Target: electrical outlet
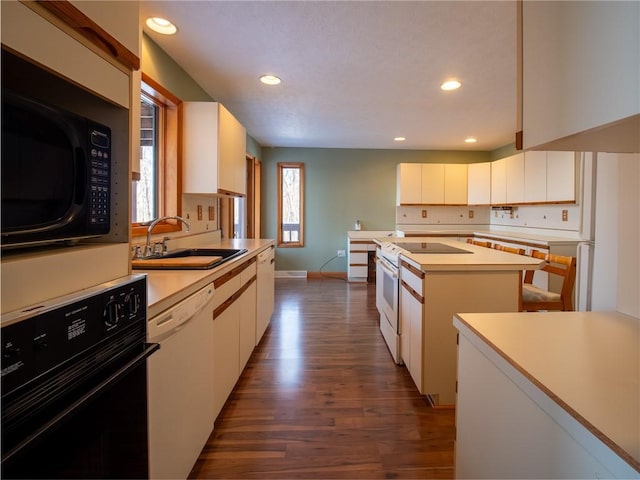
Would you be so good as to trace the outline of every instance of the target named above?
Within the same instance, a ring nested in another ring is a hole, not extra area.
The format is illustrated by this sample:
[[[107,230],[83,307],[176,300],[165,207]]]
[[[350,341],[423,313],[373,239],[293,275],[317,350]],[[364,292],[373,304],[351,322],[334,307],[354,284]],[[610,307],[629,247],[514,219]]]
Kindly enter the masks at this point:
[[[197,220],[202,220],[203,218],[203,209],[202,205],[197,205]]]
[[[346,253],[345,254],[345,250],[337,250],[337,256],[340,257],[345,257]]]
[[[422,217],[423,218],[427,218],[427,210],[425,209],[421,211]]]
[[[474,210],[469,210],[468,213],[468,217],[469,219],[473,219],[474,217]]]
[[[562,210],[562,221],[566,222],[567,220],[568,222],[568,210]]]

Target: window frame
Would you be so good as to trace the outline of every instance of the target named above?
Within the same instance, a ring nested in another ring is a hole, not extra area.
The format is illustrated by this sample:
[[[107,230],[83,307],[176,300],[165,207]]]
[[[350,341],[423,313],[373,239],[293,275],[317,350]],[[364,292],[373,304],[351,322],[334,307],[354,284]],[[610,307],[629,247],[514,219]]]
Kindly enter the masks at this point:
[[[181,215],[182,207],[182,166],[180,147],[182,140],[181,117],[180,113],[182,101],[142,71],[141,78],[141,95],[160,107],[161,113],[159,114],[158,137],[163,137],[158,149],[159,163],[157,184],[158,196],[158,217],[170,215]],[[165,233],[182,231],[182,223],[173,221],[162,221],[154,229],[154,233]],[[131,222],[132,237],[146,236],[149,222],[138,223]]]
[[[300,162],[278,162],[277,167],[278,206],[277,215],[277,246],[280,248],[300,248],[304,247],[304,206],[305,174],[304,163]],[[283,239],[283,204],[282,200],[283,186],[283,170],[287,168],[297,168],[300,172],[299,212],[299,239],[295,242],[285,242]]]

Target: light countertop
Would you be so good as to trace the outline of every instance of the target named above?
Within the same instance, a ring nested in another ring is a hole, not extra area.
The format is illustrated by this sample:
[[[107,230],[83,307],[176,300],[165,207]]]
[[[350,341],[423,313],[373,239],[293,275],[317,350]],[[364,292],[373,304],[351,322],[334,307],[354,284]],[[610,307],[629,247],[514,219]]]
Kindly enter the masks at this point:
[[[386,241],[397,242],[419,242],[440,243],[468,251],[473,253],[467,254],[457,254],[453,253],[445,254],[432,254],[410,253],[401,255],[423,271],[510,271],[533,270],[539,269],[544,265],[544,261],[523,255],[519,255],[479,246],[460,241],[443,238],[434,239],[433,237],[392,237],[388,238],[375,239],[378,243]]]
[[[454,324],[462,334],[479,338],[612,450],[640,473],[640,319],[615,312],[541,312],[529,313],[456,314]]]
[[[409,226],[398,226],[398,231],[408,237],[423,236],[476,236],[507,240],[521,241],[539,244],[542,246],[571,244],[575,244],[581,241],[577,232],[569,231],[565,232],[553,231],[546,232],[539,229],[514,229],[486,228],[482,226],[472,226],[474,225],[456,227],[451,225],[444,226],[436,225],[432,225],[418,226],[413,225]]]
[[[148,318],[153,317],[195,292],[223,274],[272,245],[274,245],[274,239],[233,239],[231,240],[223,240],[219,243],[207,245],[199,245],[198,248],[246,248],[248,252],[211,270],[134,270],[133,273],[145,273],[147,277],[147,292]]]

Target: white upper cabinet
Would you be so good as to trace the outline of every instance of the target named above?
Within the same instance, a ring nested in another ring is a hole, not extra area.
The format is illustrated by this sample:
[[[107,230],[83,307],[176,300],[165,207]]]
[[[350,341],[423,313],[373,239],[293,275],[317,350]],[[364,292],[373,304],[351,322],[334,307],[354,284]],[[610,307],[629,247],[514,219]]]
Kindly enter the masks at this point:
[[[447,205],[467,205],[468,175],[468,169],[466,164],[445,164],[444,175],[444,203]]]
[[[445,169],[444,164],[422,164],[422,204],[444,205],[445,200]]]
[[[545,202],[547,195],[547,152],[541,151],[530,151],[524,153],[525,167],[525,202],[530,203]]]
[[[428,163],[424,164],[410,163],[403,163],[397,165],[397,178],[396,205],[467,205],[467,164],[442,164]]]
[[[506,166],[506,202],[512,204],[523,203],[525,200],[525,179],[524,156],[525,155],[522,153],[521,153],[505,158]]]
[[[422,200],[422,164],[414,163],[402,163],[397,165],[396,178],[396,205],[414,205],[421,204]]]
[[[640,40],[640,1],[623,2],[590,1],[572,2],[547,2],[525,1],[522,5],[522,114],[523,148],[529,150],[629,152],[640,152]]]
[[[547,173],[546,202],[553,202],[573,203],[576,199],[576,161],[574,152],[564,152],[548,151],[547,154]]]
[[[506,158],[504,159],[496,160],[491,163],[491,204],[495,205],[506,204]]]
[[[2,43],[21,55],[34,61],[59,76],[123,107],[129,108],[131,99],[129,70],[124,67],[116,68],[117,59],[105,53],[90,42],[80,37],[81,41],[72,36],[74,28],[54,18],[56,24],[52,23],[21,2],[1,2],[1,21]],[[118,35],[117,41],[121,36],[128,43],[134,58],[138,53],[138,2],[109,2],[109,9],[115,17],[122,15],[126,20],[117,31],[112,31],[111,36]],[[42,5],[31,2],[32,8],[39,9]],[[122,47],[118,42],[112,42],[116,47]],[[98,17],[99,23],[103,17]],[[135,35],[136,41],[131,40]]]
[[[184,193],[209,194],[227,194],[242,195],[246,194],[246,129],[218,102],[182,102],[183,133],[183,189]]]

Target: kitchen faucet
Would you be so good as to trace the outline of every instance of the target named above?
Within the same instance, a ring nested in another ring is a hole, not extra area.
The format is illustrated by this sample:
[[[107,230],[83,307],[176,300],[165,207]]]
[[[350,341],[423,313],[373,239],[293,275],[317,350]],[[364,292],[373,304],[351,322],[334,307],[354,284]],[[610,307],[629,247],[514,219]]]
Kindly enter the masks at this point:
[[[151,246],[151,238],[152,232],[155,227],[159,222],[170,219],[180,220],[186,227],[186,231],[189,232],[190,228],[189,223],[183,218],[179,216],[165,216],[156,219],[149,224],[147,232],[147,237],[145,247],[144,255],[138,258],[148,258],[153,256],[154,252]]]

